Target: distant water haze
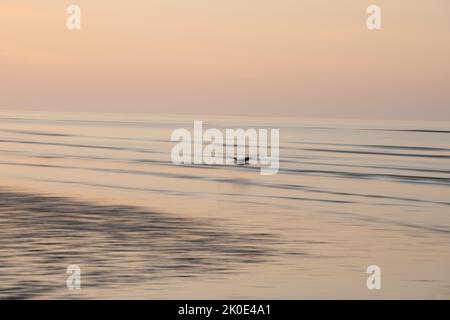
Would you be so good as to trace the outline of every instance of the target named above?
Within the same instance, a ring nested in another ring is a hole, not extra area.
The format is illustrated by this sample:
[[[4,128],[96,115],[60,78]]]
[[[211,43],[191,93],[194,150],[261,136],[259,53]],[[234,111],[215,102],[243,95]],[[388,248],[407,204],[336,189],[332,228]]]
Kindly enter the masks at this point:
[[[209,116],[202,118],[205,128],[280,128],[280,169],[276,176],[261,176],[257,165],[236,166],[174,165],[169,155],[175,143],[170,141],[171,132],[177,128],[192,128],[194,117],[166,115],[105,114],[85,113],[1,112],[0,117],[0,249],[0,297],[35,298],[330,298],[450,298],[450,266],[450,122],[417,121],[333,120]],[[79,264],[83,271],[82,289],[76,292],[65,289],[66,269],[69,264]],[[382,269],[382,291],[369,291],[366,287],[366,267],[378,264]]]
[[[0,4],[0,109],[19,110],[81,111],[264,116],[294,116],[332,118],[361,118],[450,120],[450,21],[448,17],[450,2],[446,0],[379,0],[371,2],[352,0],[333,1],[321,0],[292,1],[288,0],[198,1],[136,0],[127,2],[99,0],[76,0],[81,9],[82,25],[80,31],[67,31],[66,26],[66,2],[49,0],[31,1],[2,0]],[[382,27],[380,31],[371,31],[366,28],[367,8],[371,3],[381,7]]]

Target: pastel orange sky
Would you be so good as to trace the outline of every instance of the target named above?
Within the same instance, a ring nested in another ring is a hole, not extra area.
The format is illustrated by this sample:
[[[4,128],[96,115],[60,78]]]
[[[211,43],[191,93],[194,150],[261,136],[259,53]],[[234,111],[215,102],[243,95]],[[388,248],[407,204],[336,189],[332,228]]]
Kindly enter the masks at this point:
[[[63,1],[45,0],[1,0],[0,8],[0,109],[15,110],[37,110],[127,112],[284,116],[450,120],[450,2],[446,0],[375,0],[371,1],[353,0],[330,1],[324,0],[130,0],[126,1],[86,0]],[[78,4],[82,11],[82,30],[69,32],[66,27],[66,9],[69,4]],[[382,12],[382,31],[369,31],[366,27],[366,8],[371,4],[380,5]]]

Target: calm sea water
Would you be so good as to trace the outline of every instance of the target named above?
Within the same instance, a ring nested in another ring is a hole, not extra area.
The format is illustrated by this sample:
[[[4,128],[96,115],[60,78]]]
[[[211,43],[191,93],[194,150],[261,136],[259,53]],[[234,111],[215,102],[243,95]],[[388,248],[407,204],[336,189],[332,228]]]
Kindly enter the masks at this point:
[[[1,112],[0,117],[0,298],[354,298],[450,298],[450,123],[350,120],[275,119],[163,116],[120,114],[111,115]],[[205,127],[226,128],[280,128],[280,170],[276,176],[260,176],[258,166],[174,166],[170,159],[170,135],[175,128],[193,129],[193,120],[203,120]],[[79,265],[82,272],[82,290],[67,290],[66,285],[66,269],[69,264]],[[382,290],[369,291],[366,286],[366,267],[377,264],[382,270]]]

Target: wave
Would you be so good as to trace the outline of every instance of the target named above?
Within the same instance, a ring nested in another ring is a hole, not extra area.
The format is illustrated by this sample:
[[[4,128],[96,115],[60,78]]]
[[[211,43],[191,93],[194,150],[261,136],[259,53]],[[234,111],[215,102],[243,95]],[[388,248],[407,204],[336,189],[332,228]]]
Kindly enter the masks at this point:
[[[239,268],[246,264],[259,263],[268,259],[274,254],[270,246],[276,241],[273,235],[266,233],[240,233],[227,231],[219,227],[209,220],[182,217],[172,214],[148,211],[139,207],[82,202],[70,198],[33,194],[0,189],[0,218],[4,232],[0,233],[0,263],[2,267],[0,294],[1,299],[23,299],[40,297],[61,289],[60,276],[61,268],[76,263],[88,271],[83,273],[84,280],[91,287],[113,288],[122,285],[138,284],[143,281],[156,282],[167,281],[171,278],[226,274],[239,272]],[[17,259],[29,262],[17,264]],[[88,272],[94,268],[97,272]]]

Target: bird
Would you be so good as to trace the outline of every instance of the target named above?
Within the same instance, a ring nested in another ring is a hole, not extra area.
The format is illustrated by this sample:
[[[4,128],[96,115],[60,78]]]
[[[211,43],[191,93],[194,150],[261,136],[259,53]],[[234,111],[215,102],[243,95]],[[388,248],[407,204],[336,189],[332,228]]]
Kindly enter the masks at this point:
[[[236,164],[243,165],[249,164],[250,157],[246,156],[248,157],[246,157],[243,159],[239,159],[236,157],[234,157],[234,160]]]

